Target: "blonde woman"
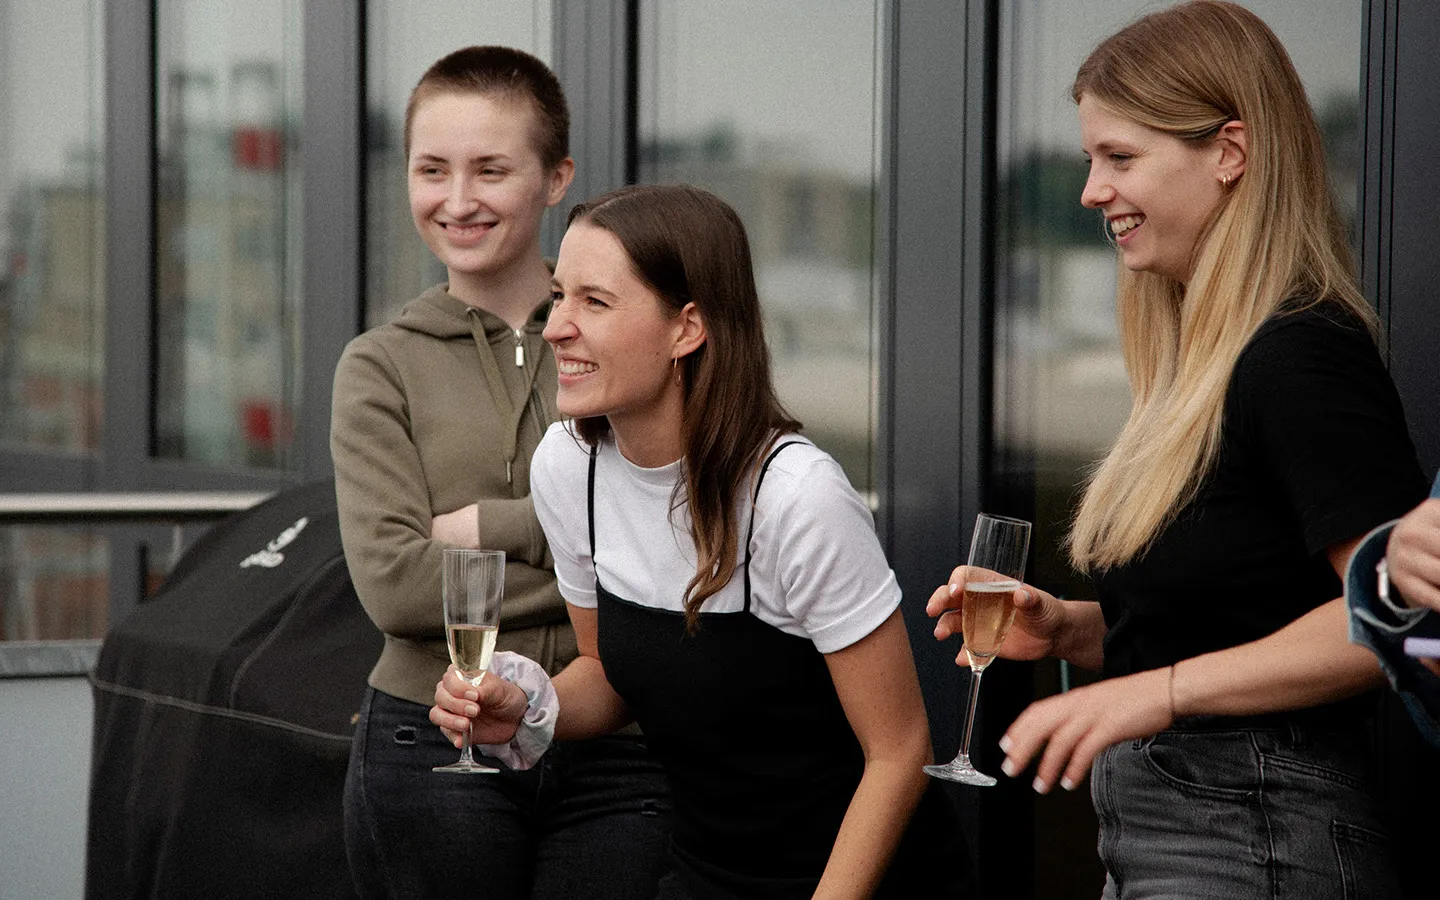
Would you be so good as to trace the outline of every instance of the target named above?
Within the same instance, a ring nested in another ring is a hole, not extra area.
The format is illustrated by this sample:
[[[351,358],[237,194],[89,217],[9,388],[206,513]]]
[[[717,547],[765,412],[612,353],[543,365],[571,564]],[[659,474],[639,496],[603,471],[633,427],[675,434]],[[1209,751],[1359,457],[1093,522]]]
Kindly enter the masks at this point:
[[[1101,43],[1081,67],[1073,87],[1090,172],[1081,203],[1104,214],[1122,262],[1117,306],[1134,405],[1125,427],[1087,485],[1070,534],[1071,561],[1093,576],[1099,602],[1062,601],[1028,584],[1016,593],[1019,613],[1001,655],[1025,660],[1054,655],[1104,672],[1107,680],[1035,703],[1012,724],[1001,742],[1012,777],[1037,760],[1035,789],[1075,788],[1090,771],[1109,897],[1390,897],[1396,890],[1384,834],[1367,787],[1363,692],[1385,683],[1372,654],[1347,642],[1340,578],[1353,547],[1372,527],[1410,510],[1425,494],[1400,404],[1373,341],[1374,316],[1356,287],[1343,231],[1328,194],[1320,133],[1285,50],[1262,20],[1235,4],[1198,0],[1146,16]],[[959,570],[929,600],[932,616],[959,608]],[[946,638],[959,627],[944,614],[935,633]]]

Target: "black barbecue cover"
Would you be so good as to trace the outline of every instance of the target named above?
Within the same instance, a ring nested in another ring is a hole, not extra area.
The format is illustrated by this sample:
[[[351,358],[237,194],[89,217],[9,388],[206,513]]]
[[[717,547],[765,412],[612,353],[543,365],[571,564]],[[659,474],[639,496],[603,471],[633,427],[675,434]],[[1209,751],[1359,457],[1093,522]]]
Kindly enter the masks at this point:
[[[380,652],[382,638],[359,604],[342,555],[332,479],[287,489],[250,510],[223,519],[185,552],[161,588],[112,629],[103,643],[94,674],[94,739],[89,808],[86,898],[353,898],[343,845],[342,796],[349,749],[368,674]]]

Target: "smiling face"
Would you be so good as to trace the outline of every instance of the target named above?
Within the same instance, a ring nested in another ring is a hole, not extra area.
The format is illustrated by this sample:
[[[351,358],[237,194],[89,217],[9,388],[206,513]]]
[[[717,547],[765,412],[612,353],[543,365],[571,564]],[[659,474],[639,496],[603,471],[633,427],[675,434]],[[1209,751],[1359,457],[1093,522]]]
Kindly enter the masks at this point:
[[[1188,280],[1193,256],[1201,235],[1225,194],[1219,177],[1228,173],[1225,147],[1216,142],[1191,143],[1116,114],[1087,94],[1079,102],[1082,147],[1090,161],[1089,175],[1080,201],[1088,208],[1102,210],[1127,269],[1155,273],[1182,283]]]
[[[630,461],[647,466],[663,465],[677,459],[684,398],[683,388],[676,381],[673,359],[690,353],[704,341],[704,331],[693,303],[676,314],[638,275],[620,241],[610,232],[581,220],[571,225],[562,241],[553,278],[553,307],[543,335],[555,351],[559,371],[558,410],[564,415],[576,418],[607,417],[621,451]]]
[[[539,230],[543,212],[563,197],[573,165],[568,160],[553,168],[545,166],[536,146],[537,114],[529,103],[502,95],[448,92],[426,97],[416,109],[411,127],[411,147],[408,162],[408,184],[412,218],[422,238],[447,269],[452,292],[464,296],[470,282],[496,279],[540,259]]]

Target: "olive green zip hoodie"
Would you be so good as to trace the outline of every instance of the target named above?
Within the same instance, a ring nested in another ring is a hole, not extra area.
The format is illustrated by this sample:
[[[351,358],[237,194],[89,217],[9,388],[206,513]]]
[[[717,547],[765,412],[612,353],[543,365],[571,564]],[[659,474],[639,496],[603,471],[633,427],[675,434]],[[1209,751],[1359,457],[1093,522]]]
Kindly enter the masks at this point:
[[[441,542],[429,539],[432,517],[477,503],[480,547],[507,551],[506,585],[498,647],[531,656],[553,674],[576,656],[574,636],[554,580],[552,559],[529,497],[529,461],[546,428],[555,418],[556,372],[553,354],[541,337],[547,305],[541,302],[519,335],[498,317],[465,304],[440,285],[407,304],[397,320],[361,334],[347,345],[335,373],[331,438],[342,537],[348,566],[362,605],[386,637],[383,652],[369,679],[375,689],[427,706],[433,703],[434,687],[448,663],[440,598]]]

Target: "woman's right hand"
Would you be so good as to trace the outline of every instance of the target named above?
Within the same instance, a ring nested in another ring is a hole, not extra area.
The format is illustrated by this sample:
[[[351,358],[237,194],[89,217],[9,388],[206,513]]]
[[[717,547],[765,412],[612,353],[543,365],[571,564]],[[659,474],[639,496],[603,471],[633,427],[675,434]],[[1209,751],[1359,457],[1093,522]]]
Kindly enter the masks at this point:
[[[435,688],[435,704],[428,713],[430,719],[458,749],[468,719],[471,724],[471,741],[476,744],[506,744],[513,738],[527,709],[528,699],[524,691],[509,681],[488,673],[478,686],[470,685],[451,664]]]
[[[1034,660],[1054,655],[1066,628],[1065,605],[1046,591],[1023,583],[1015,592],[1016,618],[997,654],[1005,659]],[[926,609],[928,615],[939,618],[934,633],[937,640],[943,640],[961,632],[961,614],[965,584],[969,567],[963,565],[954,569],[948,583],[937,588],[930,597]],[[963,648],[957,656],[957,665],[969,666]]]

